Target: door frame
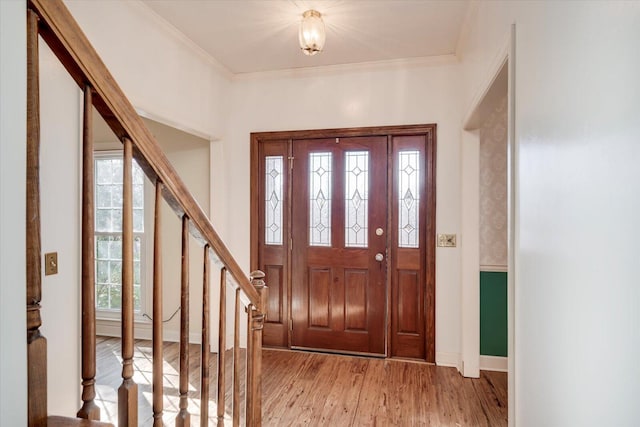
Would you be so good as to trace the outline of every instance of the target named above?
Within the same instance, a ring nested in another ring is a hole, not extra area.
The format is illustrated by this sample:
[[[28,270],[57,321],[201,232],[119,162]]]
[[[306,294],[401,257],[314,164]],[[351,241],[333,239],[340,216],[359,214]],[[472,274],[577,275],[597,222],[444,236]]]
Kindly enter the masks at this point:
[[[391,137],[407,135],[425,135],[427,143],[425,149],[426,175],[425,184],[427,199],[426,204],[425,232],[426,236],[425,261],[426,268],[424,285],[425,299],[425,353],[427,362],[435,363],[435,294],[436,213],[436,168],[437,124],[419,124],[415,125],[381,126],[369,127],[261,132],[251,132],[250,137],[250,228],[250,266],[253,271],[259,267],[259,225],[257,213],[262,209],[260,197],[260,178],[262,169],[259,160],[260,146],[263,142],[288,140],[289,146],[294,140],[319,138],[336,138],[366,136],[387,136],[388,159],[391,155]],[[288,298],[286,302],[285,314],[287,327],[287,348],[291,348],[291,253],[287,251],[286,261],[287,279],[286,285]],[[390,353],[391,321],[390,317],[391,291],[391,274],[387,274],[386,280],[385,339],[385,352],[388,357]],[[387,200],[387,230],[391,225],[391,190]],[[285,224],[284,242],[288,242],[291,233],[291,220]],[[388,174],[389,185],[391,185],[392,173]],[[288,198],[290,189],[285,189]],[[390,173],[393,165],[389,162]],[[267,287],[270,279],[266,277]],[[292,209],[289,202],[287,209]]]

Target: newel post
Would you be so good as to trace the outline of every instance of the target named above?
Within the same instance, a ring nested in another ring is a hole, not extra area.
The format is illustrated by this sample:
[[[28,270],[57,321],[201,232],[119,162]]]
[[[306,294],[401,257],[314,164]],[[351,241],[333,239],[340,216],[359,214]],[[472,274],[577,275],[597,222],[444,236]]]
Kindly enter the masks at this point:
[[[251,310],[249,311],[250,321],[250,341],[248,357],[250,361],[249,377],[250,391],[248,398],[247,415],[247,426],[261,426],[261,406],[262,384],[261,380],[262,374],[262,336],[264,324],[266,317],[266,305],[268,288],[265,283],[265,273],[259,270],[250,273],[251,283],[259,294],[260,298],[258,305],[251,305]]]

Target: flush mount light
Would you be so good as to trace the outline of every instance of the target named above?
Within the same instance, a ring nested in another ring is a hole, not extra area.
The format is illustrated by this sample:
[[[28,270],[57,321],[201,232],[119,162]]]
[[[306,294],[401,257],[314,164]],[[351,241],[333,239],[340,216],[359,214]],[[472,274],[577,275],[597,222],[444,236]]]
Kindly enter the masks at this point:
[[[303,18],[300,24],[299,33],[299,41],[302,51],[307,55],[312,56],[322,51],[325,41],[325,27],[320,13],[315,10],[308,10],[303,13]]]

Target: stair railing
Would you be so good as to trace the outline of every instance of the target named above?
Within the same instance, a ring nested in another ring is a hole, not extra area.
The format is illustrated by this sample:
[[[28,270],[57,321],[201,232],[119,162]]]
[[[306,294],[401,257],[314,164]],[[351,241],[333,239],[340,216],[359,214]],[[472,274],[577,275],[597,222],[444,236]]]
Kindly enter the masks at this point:
[[[174,424],[179,427],[191,425],[188,407],[189,351],[189,241],[192,236],[204,244],[200,416],[201,426],[208,426],[210,336],[210,269],[213,262],[220,266],[220,314],[217,370],[217,423],[223,426],[225,417],[226,313],[226,292],[229,285],[235,290],[232,404],[232,420],[234,427],[241,424],[241,385],[240,316],[243,309],[248,313],[245,382],[245,425],[261,426],[261,350],[267,287],[262,272],[256,271],[247,278],[216,232],[211,223],[164,154],[155,139],[115,81],[61,0],[29,0],[27,12],[27,59],[28,65],[27,110],[27,272],[28,418],[30,426],[63,425],[109,425],[97,422],[81,424],[80,419],[99,420],[101,412],[95,401],[96,349],[94,231],[94,176],[92,107],[98,111],[123,144],[122,295],[121,321],[122,383],[118,391],[118,416],[119,426],[138,426],[138,387],[133,378],[134,335],[133,296],[133,238],[132,161],[136,160],[155,187],[153,286],[153,426],[161,426],[163,413],[163,357],[162,300],[161,204],[164,199],[182,220],[182,237],[179,410]],[[40,136],[38,70],[38,35],[46,42],[84,93],[82,150],[82,297],[82,405],[75,420],[48,416],[46,392],[46,341],[40,332],[41,279],[39,163]]]

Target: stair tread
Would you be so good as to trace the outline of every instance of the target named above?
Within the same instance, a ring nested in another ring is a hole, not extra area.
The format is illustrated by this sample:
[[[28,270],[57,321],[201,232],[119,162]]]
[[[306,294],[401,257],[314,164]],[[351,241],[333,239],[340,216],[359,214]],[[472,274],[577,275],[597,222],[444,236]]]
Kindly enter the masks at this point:
[[[49,416],[47,419],[47,427],[113,427],[113,424],[105,422],[95,421],[77,418],[66,417],[56,416]]]

